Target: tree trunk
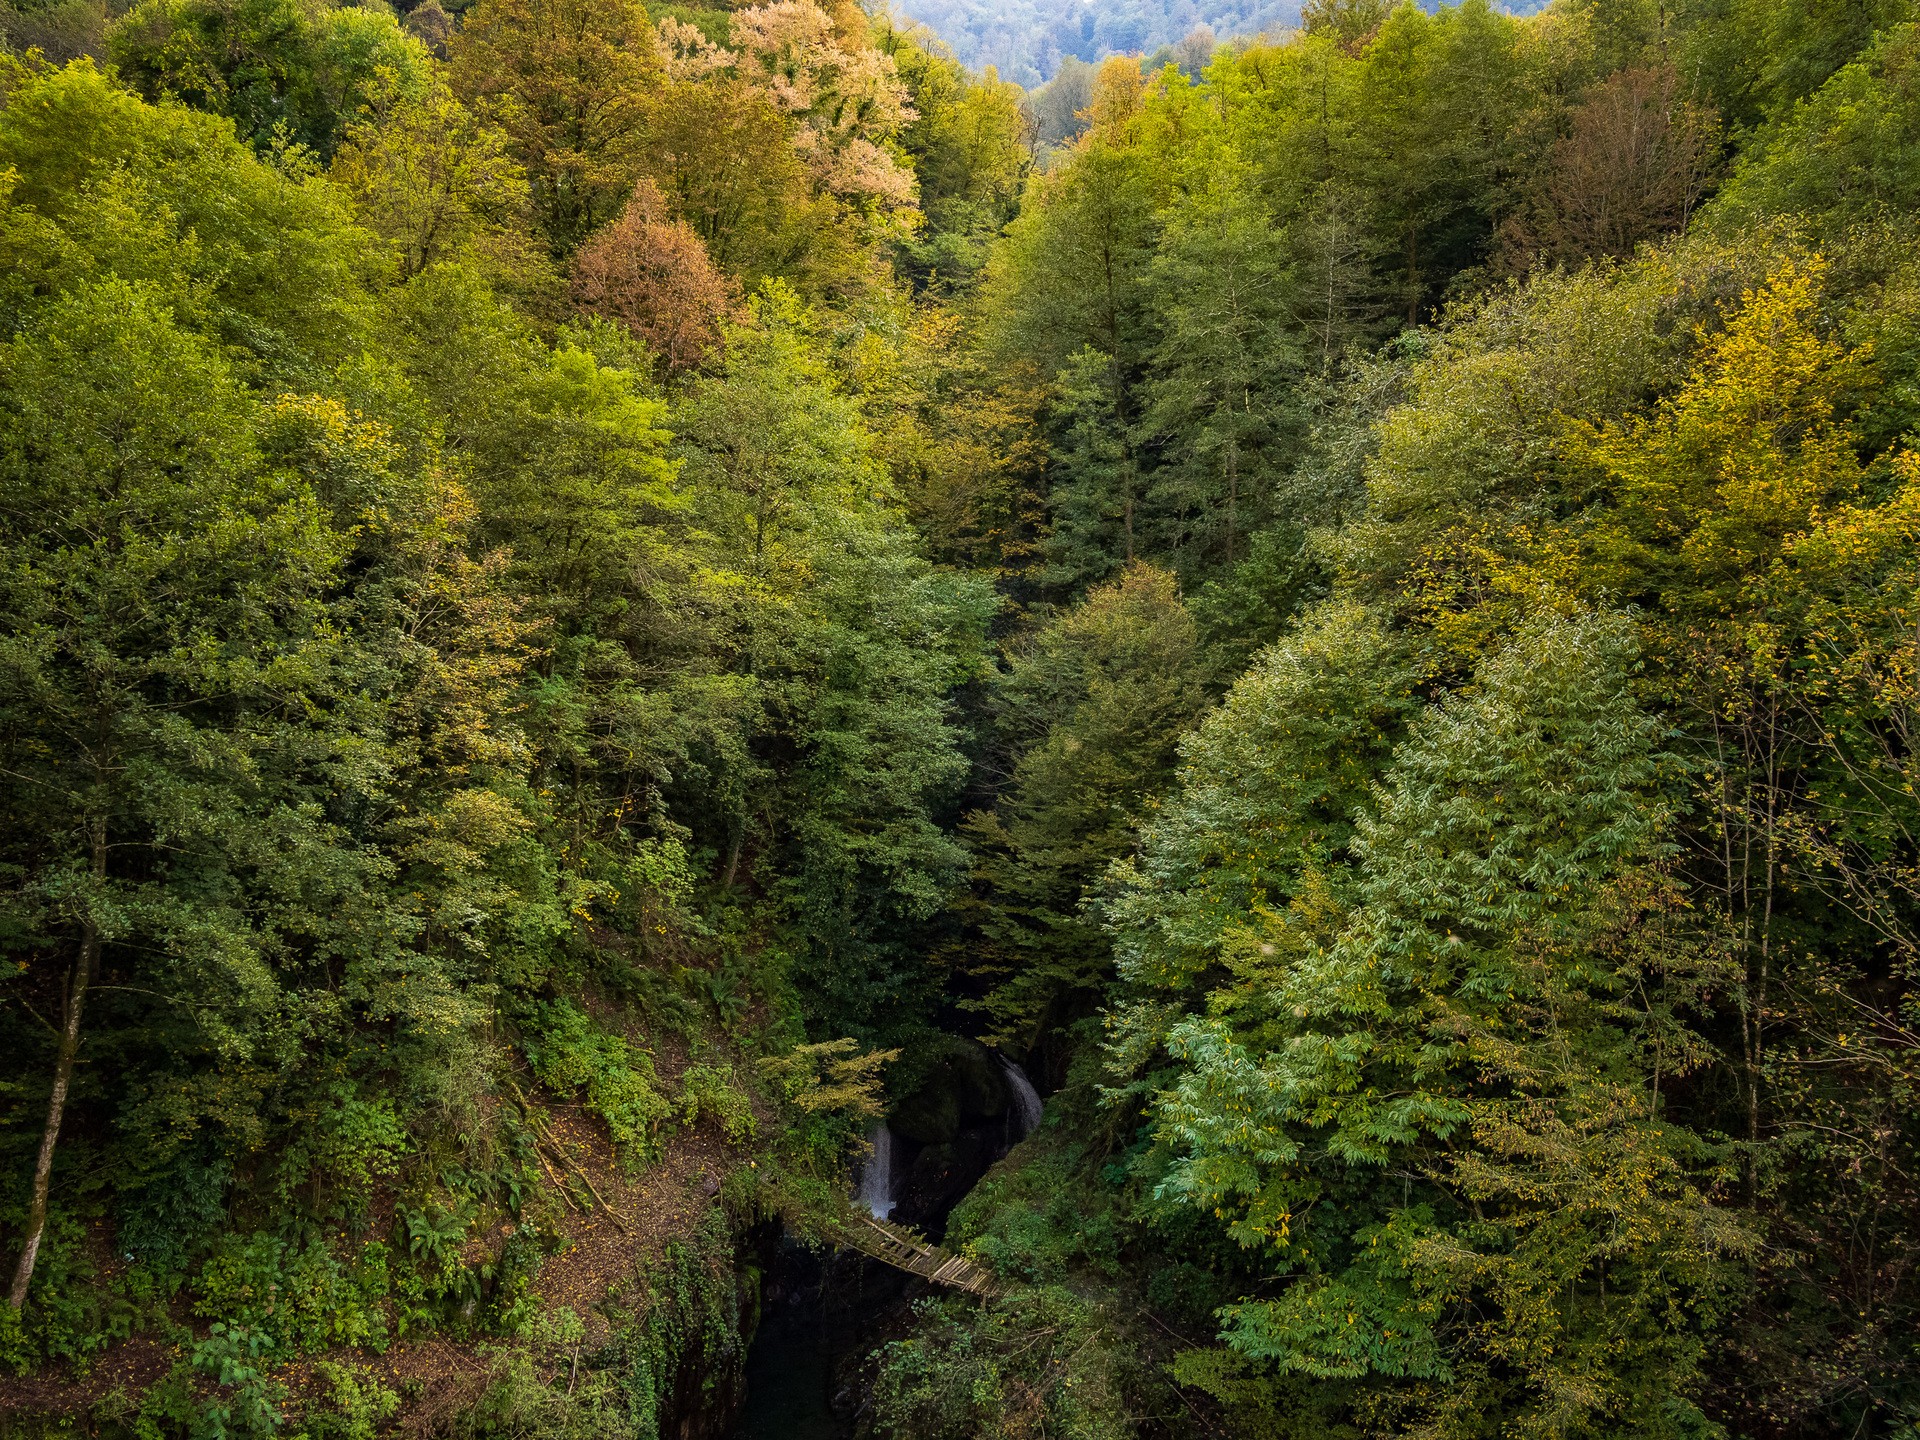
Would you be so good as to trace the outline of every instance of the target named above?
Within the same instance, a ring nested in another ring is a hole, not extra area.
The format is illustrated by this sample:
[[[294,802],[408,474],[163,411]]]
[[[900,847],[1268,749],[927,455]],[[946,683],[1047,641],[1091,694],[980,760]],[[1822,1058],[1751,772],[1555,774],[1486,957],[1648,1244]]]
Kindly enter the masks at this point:
[[[88,914],[83,922],[80,948],[72,968],[64,997],[63,1020],[47,1117],[35,1168],[24,1241],[12,1283],[8,1302],[16,1312],[24,1307],[47,1219],[51,1170],[77,1054],[84,1001],[99,960],[101,941],[98,925],[91,912],[91,895]],[[104,826],[94,825],[92,868],[96,883],[103,878],[106,848]]]
[[[722,879],[722,889],[731,889],[734,883],[743,848],[746,822],[743,818],[733,835]]]

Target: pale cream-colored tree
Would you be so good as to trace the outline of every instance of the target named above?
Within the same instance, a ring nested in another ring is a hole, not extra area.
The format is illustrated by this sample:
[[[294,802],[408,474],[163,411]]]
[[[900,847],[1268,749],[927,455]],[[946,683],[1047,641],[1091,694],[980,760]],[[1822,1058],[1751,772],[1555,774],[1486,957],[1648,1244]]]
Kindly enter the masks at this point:
[[[729,48],[714,43],[693,25],[665,17],[656,29],[662,67],[677,81],[696,81],[726,71],[765,97],[792,126],[792,142],[819,191],[887,210],[910,206],[916,197],[911,169],[886,146],[915,116],[892,58],[866,43],[864,34],[811,0],[774,0],[733,14]]]

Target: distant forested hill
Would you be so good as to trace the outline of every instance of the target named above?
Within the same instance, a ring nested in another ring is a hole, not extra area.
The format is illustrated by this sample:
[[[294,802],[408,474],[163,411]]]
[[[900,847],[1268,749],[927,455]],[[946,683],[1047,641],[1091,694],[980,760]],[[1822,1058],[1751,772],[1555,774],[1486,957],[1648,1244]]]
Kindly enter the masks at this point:
[[[1052,77],[1064,57],[1072,56],[1092,62],[1112,53],[1150,53],[1174,45],[1204,25],[1221,38],[1291,27],[1299,22],[1302,0],[1063,0],[896,0],[896,12],[932,27],[966,65],[976,70],[994,64],[1003,76],[1030,88]],[[1543,8],[1547,0],[1497,0],[1494,8],[1525,15]]]
[[[1031,87],[1051,77],[1065,56],[1094,61],[1109,53],[1146,52],[1173,45],[1204,24],[1221,37],[1297,25],[1301,0],[1066,0],[901,0],[896,10],[931,27],[969,68],[997,65],[1003,77]]]

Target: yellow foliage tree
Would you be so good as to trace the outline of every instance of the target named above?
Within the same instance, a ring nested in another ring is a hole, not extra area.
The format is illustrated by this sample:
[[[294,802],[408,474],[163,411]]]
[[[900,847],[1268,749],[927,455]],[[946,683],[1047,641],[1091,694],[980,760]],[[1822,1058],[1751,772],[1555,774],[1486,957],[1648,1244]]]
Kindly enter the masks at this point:
[[[1602,501],[1549,544],[1544,555],[1578,561],[1579,587],[1590,595],[1655,605],[1671,615],[1731,614],[1755,599],[1751,585],[1824,510],[1855,498],[1863,477],[1850,430],[1837,416],[1867,357],[1819,333],[1817,310],[1824,265],[1818,257],[1786,264],[1756,291],[1749,291],[1721,335],[1702,338],[1702,353],[1683,389],[1648,417],[1616,425],[1576,424],[1569,431],[1571,457],[1595,475],[1588,498]],[[1557,563],[1550,567],[1556,589],[1567,586],[1575,570]]]
[[[536,223],[556,258],[568,256],[592,230],[619,212],[629,196],[635,176],[635,149],[648,95],[663,83],[652,27],[639,0],[479,0],[450,45],[454,85],[463,100],[506,133],[530,183]]]

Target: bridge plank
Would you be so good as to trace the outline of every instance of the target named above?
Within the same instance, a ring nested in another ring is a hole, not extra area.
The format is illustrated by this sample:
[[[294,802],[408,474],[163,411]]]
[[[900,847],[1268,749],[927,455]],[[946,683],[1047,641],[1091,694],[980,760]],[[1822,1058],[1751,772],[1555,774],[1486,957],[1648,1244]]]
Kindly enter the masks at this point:
[[[848,1245],[886,1264],[937,1283],[988,1298],[999,1294],[999,1286],[990,1273],[965,1256],[952,1254],[930,1244],[905,1228],[862,1214],[838,1228],[839,1237]]]

